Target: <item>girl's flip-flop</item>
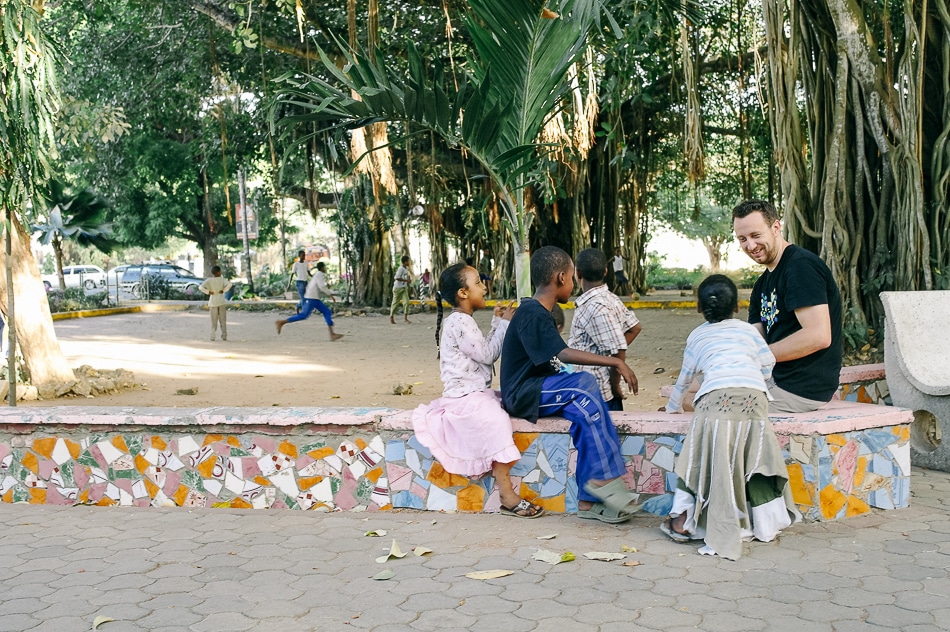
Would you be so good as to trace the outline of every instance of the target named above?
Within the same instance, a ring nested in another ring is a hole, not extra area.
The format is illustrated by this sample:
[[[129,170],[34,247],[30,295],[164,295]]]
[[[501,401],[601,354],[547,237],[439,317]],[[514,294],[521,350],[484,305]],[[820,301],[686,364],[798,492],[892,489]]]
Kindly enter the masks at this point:
[[[512,507],[501,506],[499,511],[503,514],[519,518],[531,519],[539,517],[545,513],[544,508],[534,504],[522,498],[518,504]]]
[[[686,543],[692,539],[688,534],[675,531],[672,525],[672,519],[668,519],[660,525],[660,530],[675,542],[680,543]]]

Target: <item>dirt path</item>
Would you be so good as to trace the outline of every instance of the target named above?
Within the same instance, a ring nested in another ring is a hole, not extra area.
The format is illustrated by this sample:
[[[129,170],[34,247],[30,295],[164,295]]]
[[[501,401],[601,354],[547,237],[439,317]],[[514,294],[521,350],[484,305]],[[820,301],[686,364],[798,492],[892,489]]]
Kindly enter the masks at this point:
[[[273,322],[282,313],[229,310],[229,341],[209,341],[209,315],[202,309],[182,312],[142,313],[57,321],[54,326],[62,348],[73,368],[86,364],[98,369],[124,368],[133,371],[142,389],[92,399],[70,398],[24,404],[34,406],[65,405],[207,407],[212,406],[382,406],[408,409],[442,395],[436,354],[434,313],[415,314],[411,324],[391,325],[385,315],[336,316],[336,331],[346,335],[341,341],[330,343],[323,319],[316,313],[307,321],[287,325],[278,337]],[[686,335],[701,322],[701,316],[687,309],[637,309],[644,329],[627,356],[640,382],[640,396],[628,398],[627,410],[655,409],[666,402],[659,395],[659,387],[673,382],[680,366]],[[393,386],[400,382],[413,385],[412,395],[393,395]],[[491,313],[487,310],[475,314],[483,330],[487,331]],[[198,388],[197,395],[176,395],[178,389]],[[574,310],[566,310],[568,331]]]

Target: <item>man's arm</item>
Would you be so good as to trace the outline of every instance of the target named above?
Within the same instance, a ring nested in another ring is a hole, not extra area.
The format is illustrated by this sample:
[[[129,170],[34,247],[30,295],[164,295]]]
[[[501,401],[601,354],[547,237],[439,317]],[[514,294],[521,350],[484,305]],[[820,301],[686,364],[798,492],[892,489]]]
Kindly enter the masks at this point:
[[[828,304],[821,304],[795,309],[794,313],[802,328],[783,339],[769,345],[772,352],[777,362],[783,362],[793,360],[807,356],[815,352],[829,347],[832,341],[831,322]],[[757,325],[761,332],[762,325]]]

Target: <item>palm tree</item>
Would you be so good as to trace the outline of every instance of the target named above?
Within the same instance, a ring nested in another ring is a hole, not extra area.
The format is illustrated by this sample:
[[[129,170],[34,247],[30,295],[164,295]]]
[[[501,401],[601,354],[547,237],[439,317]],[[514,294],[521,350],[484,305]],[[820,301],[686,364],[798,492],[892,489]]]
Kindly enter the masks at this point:
[[[64,184],[58,180],[51,180],[45,200],[49,208],[47,222],[43,224],[36,224],[32,226],[34,232],[39,234],[40,242],[44,245],[51,244],[54,250],[57,273],[61,290],[65,291],[66,287],[63,272],[63,240],[70,239],[84,246],[92,246],[107,254],[114,250],[114,242],[110,237],[112,233],[112,224],[105,221],[109,206],[106,200],[87,187],[74,195],[67,193]]]
[[[6,246],[2,261],[7,275],[0,275],[0,307],[6,314],[12,346],[20,339],[24,363],[35,386],[75,378],[56,339],[49,308],[21,216],[27,206],[27,202],[48,178],[51,170],[50,158],[56,155],[54,136],[54,118],[59,102],[55,78],[57,51],[40,27],[43,0],[1,0],[0,5],[0,141],[0,203],[6,235]],[[11,375],[15,375],[12,365],[15,353],[11,352]],[[20,307],[14,311],[14,301]]]
[[[548,9],[543,0],[469,0],[471,12],[464,17],[476,53],[456,86],[438,62],[430,72],[411,42],[408,46],[408,78],[399,77],[383,63],[355,49],[343,50],[347,65],[341,71],[323,49],[319,52],[326,70],[339,81],[339,87],[312,75],[280,94],[279,102],[304,113],[280,119],[284,126],[315,122],[340,129],[356,129],[377,121],[409,122],[414,130],[438,133],[448,144],[470,153],[481,165],[492,182],[504,212],[504,221],[515,250],[515,273],[518,296],[530,295],[528,237],[535,211],[525,205],[524,191],[541,173],[541,156],[551,148],[536,141],[545,121],[558,108],[567,89],[566,72],[583,51],[599,5],[598,0],[555,0]]]

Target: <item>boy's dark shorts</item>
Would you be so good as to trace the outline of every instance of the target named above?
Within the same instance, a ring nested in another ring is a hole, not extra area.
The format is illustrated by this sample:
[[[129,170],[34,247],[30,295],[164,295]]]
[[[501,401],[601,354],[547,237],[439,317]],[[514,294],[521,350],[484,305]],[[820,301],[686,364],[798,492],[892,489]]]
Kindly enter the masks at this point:
[[[624,271],[615,271],[615,279],[618,284],[624,284],[628,282],[628,280],[625,275]]]

